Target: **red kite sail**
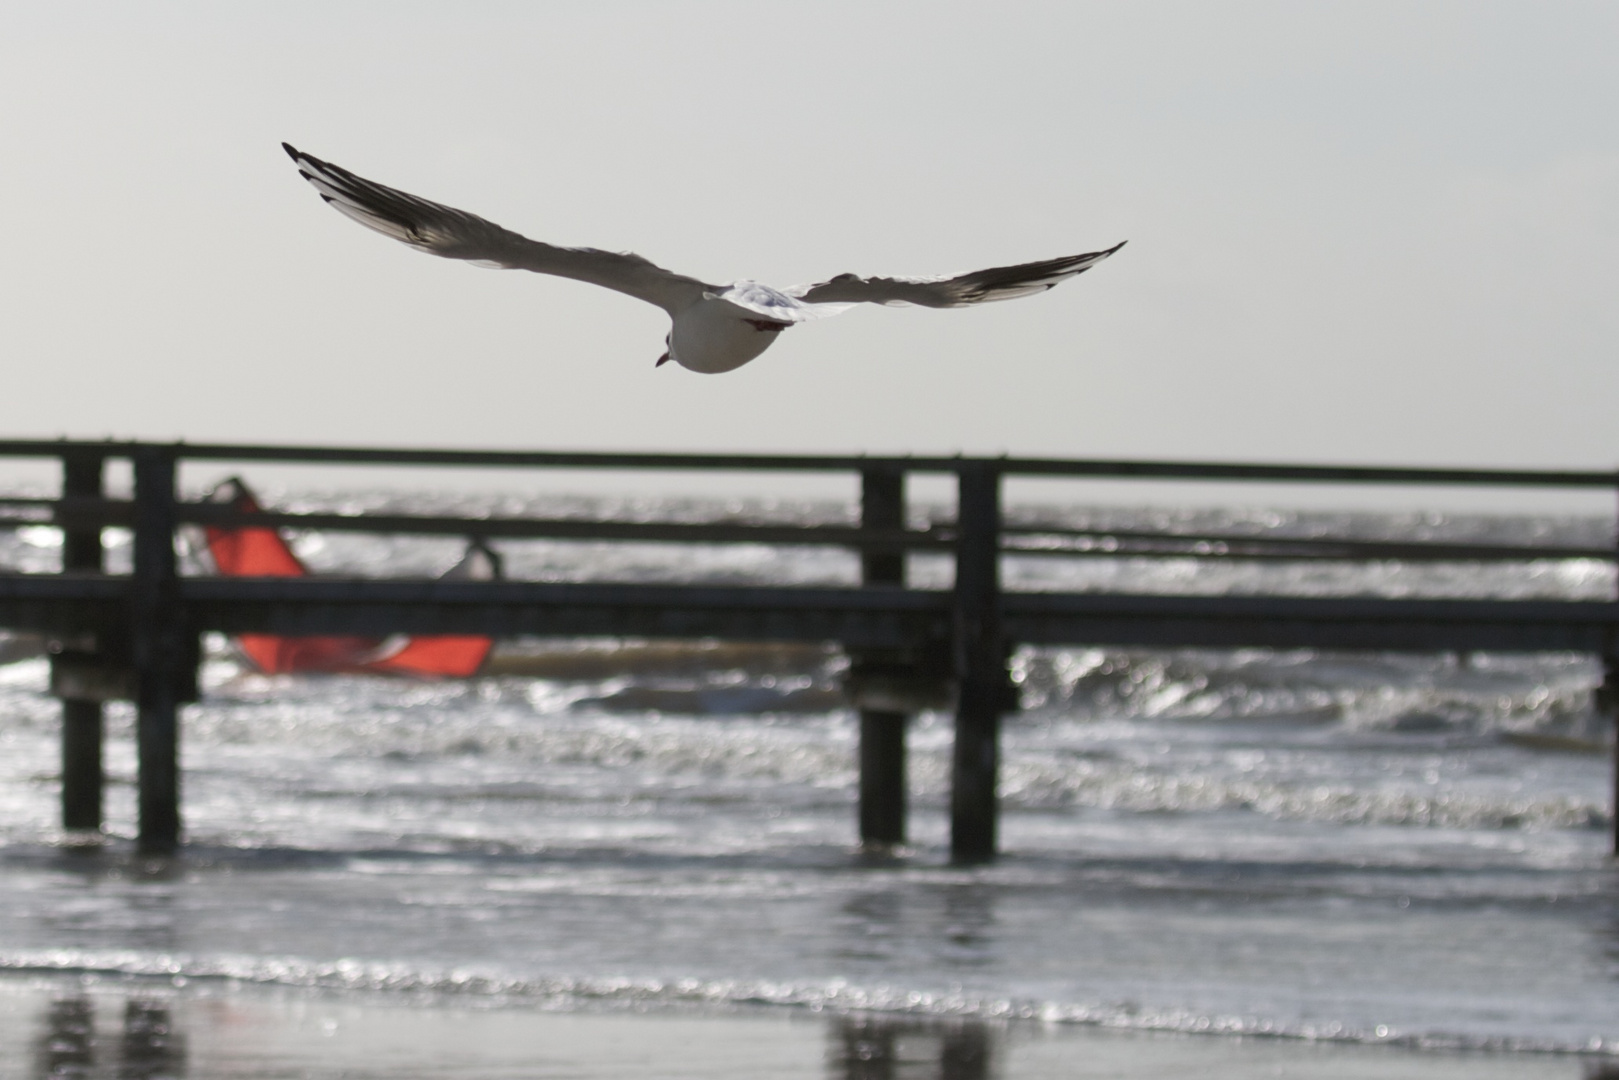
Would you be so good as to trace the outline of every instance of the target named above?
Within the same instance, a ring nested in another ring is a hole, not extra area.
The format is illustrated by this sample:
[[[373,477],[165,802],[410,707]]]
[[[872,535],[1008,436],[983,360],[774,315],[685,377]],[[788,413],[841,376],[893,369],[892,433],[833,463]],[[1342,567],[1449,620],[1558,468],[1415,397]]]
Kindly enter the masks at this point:
[[[245,633],[235,639],[240,652],[262,672],[272,674],[300,672],[349,672],[394,673],[433,677],[469,677],[477,672],[493,647],[491,638],[475,636],[395,636],[383,639],[352,636],[291,637]],[[205,527],[207,548],[217,572],[224,576],[301,577],[310,573],[276,528],[264,526]],[[476,544],[445,576],[487,581],[499,576],[498,558],[486,548]],[[256,498],[241,480],[232,478],[215,489],[214,498],[241,513],[256,513],[262,509]]]

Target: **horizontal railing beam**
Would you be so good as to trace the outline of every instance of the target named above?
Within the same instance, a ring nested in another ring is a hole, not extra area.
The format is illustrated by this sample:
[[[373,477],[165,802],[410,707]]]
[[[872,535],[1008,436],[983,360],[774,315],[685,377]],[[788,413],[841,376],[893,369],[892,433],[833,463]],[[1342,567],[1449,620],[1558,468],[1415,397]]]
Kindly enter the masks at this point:
[[[399,534],[475,536],[484,539],[550,539],[698,543],[746,543],[775,545],[838,546],[878,550],[904,550],[914,548],[950,548],[950,536],[939,531],[872,530],[849,526],[605,520],[569,518],[474,517],[421,515],[254,512],[245,513],[204,504],[187,504],[179,512],[183,521],[226,527],[279,527],[316,531],[373,532]]]
[[[1483,486],[1612,489],[1619,485],[1619,472],[1588,470],[1479,469],[1433,467],[1300,465],[1260,463],[1208,463],[1007,458],[998,460],[1003,474],[1011,475],[1109,479],[1145,479],[1199,481],[1262,481],[1266,482],[1440,486]]]
[[[1184,648],[1305,648],[1351,651],[1399,651],[1403,652],[1486,651],[1524,652],[1573,651],[1602,655],[1619,630],[1619,603],[1600,601],[1331,598],[1264,596],[1193,596],[1006,593],[1003,598],[1008,638],[1027,645],[1089,644],[1102,646]]]
[[[127,576],[107,577],[96,573],[71,572],[60,574],[0,574],[0,627],[65,635],[92,633],[105,628],[121,626],[125,618],[131,581]]]
[[[1590,559],[1615,562],[1619,553],[1613,546],[1476,544],[1441,541],[1391,541],[1317,537],[1295,538],[1216,533],[1182,533],[1121,530],[1061,530],[1036,527],[1009,527],[1002,530],[1004,554],[1080,557],[1174,557],[1272,560],[1506,562],[1557,559]],[[1042,540],[1068,541],[1064,544],[1038,543]]]
[[[285,635],[410,633],[563,636],[708,637],[746,640],[839,641],[854,647],[901,647],[949,637],[948,597],[942,593],[897,589],[846,589],[673,585],[258,578],[195,578],[182,581],[180,592],[192,623],[198,627],[235,633],[254,632]]]
[[[1616,488],[1619,475],[1610,470],[1475,469],[1440,467],[1302,465],[1260,462],[1228,463],[998,457],[759,454],[467,450],[239,444],[159,444],[62,440],[0,440],[0,457],[59,457],[68,452],[89,451],[108,457],[132,457],[142,446],[160,446],[181,461],[257,461],[277,463],[469,467],[719,471],[854,472],[876,465],[909,471],[957,473],[977,462],[990,462],[1004,476],[1058,476],[1076,478],[1360,484],[1574,488]]]
[[[710,522],[624,521],[571,518],[475,517],[444,515],[257,511],[244,512],[220,505],[189,503],[178,505],[177,517],[184,522],[222,527],[271,527],[303,530],[470,536],[488,539],[551,539],[601,541],[837,546],[874,552],[954,549],[955,522],[939,521],[922,530],[883,530],[833,525],[753,524]],[[1453,561],[1502,562],[1556,559],[1619,560],[1619,550],[1604,546],[1480,544],[1433,541],[1360,540],[1329,537],[1271,537],[1236,533],[1087,529],[1029,523],[1001,529],[1003,554],[1081,558],[1217,558],[1271,561]],[[0,529],[45,524],[68,528],[129,525],[135,505],[129,500],[69,498],[0,500],[0,510],[9,505],[44,510],[49,516],[0,518]]]
[[[478,633],[496,635],[708,636],[747,639],[839,641],[852,646],[907,647],[948,638],[950,593],[893,587],[837,588],[596,583],[484,582],[333,578],[189,578],[179,581],[179,602],[189,624],[200,630],[288,634]],[[1619,634],[1619,603],[1597,601],[1193,596],[1003,592],[1005,638],[1017,644],[1235,648],[1262,647],[1394,651],[1578,651],[1604,655]],[[68,633],[117,624],[128,604],[130,578],[71,575],[0,575],[0,626]]]

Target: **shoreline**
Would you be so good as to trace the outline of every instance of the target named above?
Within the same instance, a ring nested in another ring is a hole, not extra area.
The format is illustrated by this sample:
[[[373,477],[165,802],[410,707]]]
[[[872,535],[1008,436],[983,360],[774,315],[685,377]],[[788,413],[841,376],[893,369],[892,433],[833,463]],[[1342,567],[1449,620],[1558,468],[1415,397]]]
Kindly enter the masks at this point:
[[[81,1001],[78,1011],[99,1006],[204,1011],[222,1002],[280,1024],[312,1012],[343,1013],[369,1025],[416,1010],[436,1015],[504,1016],[521,1025],[520,1018],[591,1017],[590,1023],[647,1019],[702,1025],[735,1022],[756,1025],[821,1026],[833,1042],[855,1038],[851,1032],[870,1031],[887,1040],[916,1037],[1007,1045],[1052,1041],[1089,1045],[1089,1040],[1188,1040],[1192,1056],[1200,1044],[1274,1048],[1254,1055],[1292,1061],[1336,1052],[1373,1055],[1369,1060],[1451,1061],[1576,1062],[1587,1069],[1579,1075],[1607,1075],[1601,1069],[1619,1067],[1619,1053],[1610,1047],[1568,1047],[1430,1035],[1275,1030],[1218,1017],[1196,1017],[1183,1024],[1123,1023],[1016,1007],[973,1011],[971,1005],[935,1012],[847,1003],[769,1000],[748,990],[734,997],[716,996],[706,987],[617,980],[616,992],[561,978],[552,989],[537,994],[532,987],[481,987],[468,991],[465,979],[450,990],[444,982],[386,986],[256,979],[226,974],[165,974],[104,967],[92,970],[41,965],[0,967],[0,1025],[13,1028],[31,1007],[46,1029],[55,1003]],[[1378,1072],[1374,1075],[1428,1077],[1429,1072]],[[1044,1072],[1006,1074],[1015,1080],[1044,1078]],[[1214,1058],[1229,1056],[1231,1051],[1209,1051]],[[364,965],[346,967],[351,976]]]
[[[1032,1080],[1091,1076],[1125,1079],[1190,1074],[1222,1080],[1274,1074],[1321,1078],[1578,1080],[1613,1058],[1569,1053],[1434,1049],[1241,1035],[1218,1037],[1015,1020],[899,1016],[744,1005],[555,1003],[449,1000],[443,995],[268,987],[224,980],[188,982],[0,974],[0,1044],[31,1050],[0,1065],[0,1078],[42,1078],[71,1065],[81,1077],[205,1075],[220,1080],[268,1075],[417,1077],[444,1080],[513,1074],[594,1078],[701,1076],[712,1080],[810,1077],[855,1080],[889,1077]]]

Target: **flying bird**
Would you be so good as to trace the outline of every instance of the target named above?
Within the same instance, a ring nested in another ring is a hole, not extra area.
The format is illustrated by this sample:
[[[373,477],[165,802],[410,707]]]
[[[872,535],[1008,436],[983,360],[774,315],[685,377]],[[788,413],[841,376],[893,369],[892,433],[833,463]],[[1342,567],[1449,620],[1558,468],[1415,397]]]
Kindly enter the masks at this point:
[[[665,309],[673,324],[657,366],[671,360],[694,372],[717,373],[736,369],[763,353],[783,331],[801,322],[832,315],[860,303],[951,308],[1014,298],[1045,291],[1099,263],[1124,245],[1100,251],[937,278],[862,277],[846,272],[823,282],[780,290],[747,279],[720,286],[669,271],[636,254],[555,246],[527,238],[477,216],[369,180],[282,143],[284,149],[327,203],[357,222],[424,252],[492,268],[519,269],[579,280],[621,292]]]

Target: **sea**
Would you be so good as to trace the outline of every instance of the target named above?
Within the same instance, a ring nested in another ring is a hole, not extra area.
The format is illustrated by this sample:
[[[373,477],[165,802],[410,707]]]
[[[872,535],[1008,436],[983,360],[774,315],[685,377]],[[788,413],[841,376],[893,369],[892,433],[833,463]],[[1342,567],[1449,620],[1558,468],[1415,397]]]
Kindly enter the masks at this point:
[[[485,675],[465,681],[255,674],[222,636],[207,639],[201,699],[182,716],[184,852],[173,860],[135,853],[132,707],[107,705],[107,828],[99,837],[59,829],[59,714],[39,641],[13,633],[0,643],[0,1078],[597,1077],[1045,1078],[1050,1077],[1619,1077],[1619,869],[1611,857],[1613,728],[1591,705],[1599,666],[1583,654],[1408,655],[1265,650],[1021,649],[1012,660],[1023,707],[1003,723],[1001,858],[986,866],[952,866],[946,846],[950,714],[922,712],[910,724],[910,846],[862,853],[855,839],[857,720],[838,690],[848,661],[834,645],[529,639],[500,642]],[[1002,573],[1009,589],[1611,599],[1616,577],[1605,559],[1371,564],[1131,557],[1098,545],[1081,556],[1008,555]],[[1029,504],[1008,518],[1051,528],[1592,546],[1613,543],[1612,519],[1583,515]],[[533,579],[854,584],[858,560],[832,548],[498,542],[509,576]],[[848,501],[764,497],[271,490],[265,500],[281,508],[594,516],[644,520],[848,523],[857,511]],[[434,575],[462,556],[462,540],[304,533],[293,544],[318,573]],[[60,536],[42,523],[0,532],[0,568],[49,573],[60,565]],[[906,569],[913,588],[949,588],[949,558],[915,554]],[[128,536],[108,531],[110,566],[128,567]],[[913,525],[949,515],[949,507],[916,505]]]

